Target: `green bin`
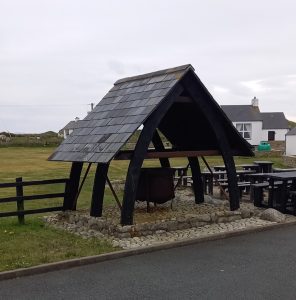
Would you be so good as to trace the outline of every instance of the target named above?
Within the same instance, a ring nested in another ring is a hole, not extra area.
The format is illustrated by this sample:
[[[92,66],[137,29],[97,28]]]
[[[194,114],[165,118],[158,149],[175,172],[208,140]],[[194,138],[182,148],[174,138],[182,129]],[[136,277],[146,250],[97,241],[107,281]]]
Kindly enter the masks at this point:
[[[271,149],[271,145],[266,141],[261,141],[257,148],[259,152],[260,151],[270,151]]]

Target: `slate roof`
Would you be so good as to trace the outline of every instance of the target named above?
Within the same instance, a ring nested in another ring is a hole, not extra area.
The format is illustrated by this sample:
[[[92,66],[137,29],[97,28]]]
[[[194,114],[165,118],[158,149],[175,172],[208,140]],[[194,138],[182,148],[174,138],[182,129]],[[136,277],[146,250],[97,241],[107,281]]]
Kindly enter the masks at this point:
[[[262,119],[260,115],[260,111],[259,111],[258,107],[254,107],[251,105],[221,105],[222,110],[225,112],[229,119],[233,122],[237,122],[242,121],[242,122],[249,121],[261,121]]]
[[[172,88],[182,77],[189,70],[194,70],[191,65],[184,65],[178,67],[159,71],[138,76],[121,79],[115,82],[113,87],[84,119],[77,122],[73,132],[56,150],[49,158],[49,160],[62,161],[96,162],[105,163],[109,162],[139,127],[146,120],[156,107],[165,97]]]
[[[263,129],[288,129],[289,127],[289,125],[287,120],[283,112],[272,112],[268,113],[261,113],[261,115],[263,123]]]
[[[286,134],[287,136],[292,135],[296,135],[296,127],[293,128]]]
[[[288,129],[289,127],[288,123],[283,112],[267,112],[261,113],[258,107],[254,107],[251,105],[221,105],[222,110],[225,112],[229,119],[233,122],[245,122],[262,121],[262,129]]]

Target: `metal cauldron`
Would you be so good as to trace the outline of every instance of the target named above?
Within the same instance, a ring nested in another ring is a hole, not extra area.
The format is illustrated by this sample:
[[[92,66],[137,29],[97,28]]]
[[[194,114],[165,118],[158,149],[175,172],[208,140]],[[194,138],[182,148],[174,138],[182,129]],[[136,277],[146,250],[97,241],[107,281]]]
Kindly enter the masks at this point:
[[[141,172],[137,192],[136,200],[157,203],[159,204],[167,202],[175,197],[174,190],[174,170],[170,168],[142,168]]]

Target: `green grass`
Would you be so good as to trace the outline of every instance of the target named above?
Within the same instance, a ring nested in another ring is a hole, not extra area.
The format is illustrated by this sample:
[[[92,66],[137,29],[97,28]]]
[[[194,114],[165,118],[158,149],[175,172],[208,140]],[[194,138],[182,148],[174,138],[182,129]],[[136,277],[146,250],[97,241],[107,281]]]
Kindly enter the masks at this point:
[[[46,227],[45,228],[40,216],[25,216],[25,225],[22,226],[18,225],[16,217],[4,218],[0,219],[0,271],[36,265],[71,258],[92,255],[112,251],[112,247],[108,243],[96,240],[85,240],[66,232]],[[0,149],[0,183],[9,182],[14,182],[16,177],[23,177],[23,181],[62,178],[67,178],[71,167],[70,163],[52,162],[46,161],[55,148],[43,147],[5,147]],[[95,169],[93,165],[78,200],[78,209],[87,208],[89,210]],[[125,179],[129,161],[113,161],[110,166],[108,177],[112,180],[119,179]],[[26,187],[24,190],[24,195],[29,195],[42,193],[63,192],[64,185],[45,185],[41,186]],[[25,209],[53,206],[57,206],[62,204],[62,199],[52,199],[48,200],[25,201]],[[0,189],[0,199],[6,197],[15,196],[15,188],[9,188],[5,189]],[[0,204],[0,212],[7,211],[15,211],[16,203],[4,204]],[[107,187],[105,196],[104,205],[108,205],[115,202],[109,189]],[[211,166],[218,165],[223,163],[221,157],[208,157],[207,160]],[[268,157],[267,160],[273,161],[275,167],[284,167],[281,157]],[[235,159],[236,164],[240,164],[253,162],[255,158],[239,157]],[[187,159],[175,159],[171,161],[173,166],[182,166],[187,165]],[[146,160],[143,166],[159,166],[159,160]],[[201,168],[206,167],[201,162]],[[264,161],[264,156],[259,158]],[[118,195],[122,198],[122,192]]]
[[[20,268],[24,268],[40,264],[53,262],[80,257],[94,255],[114,251],[113,247],[105,241],[101,241],[97,239],[83,239],[74,235],[60,230],[56,230],[45,226],[39,217],[28,217],[25,225],[19,225],[12,217],[8,220],[0,220],[0,271],[10,270]]]

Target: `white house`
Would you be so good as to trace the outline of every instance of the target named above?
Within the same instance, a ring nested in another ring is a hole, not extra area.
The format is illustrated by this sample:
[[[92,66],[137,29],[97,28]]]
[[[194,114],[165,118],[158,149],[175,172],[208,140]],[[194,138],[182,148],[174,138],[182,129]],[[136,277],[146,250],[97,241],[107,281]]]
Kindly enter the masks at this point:
[[[258,100],[255,96],[252,100],[251,105],[222,105],[221,107],[236,128],[245,139],[252,145],[258,145],[262,141],[285,141],[285,137],[289,129],[288,122],[283,112],[267,112],[261,113],[259,109],[259,104]]]
[[[76,126],[78,121],[79,121],[79,119],[77,116],[74,121],[70,121],[66,126],[59,131],[58,135],[62,137],[64,137],[65,140],[73,131]]]
[[[287,156],[292,155],[296,155],[296,127],[295,127],[286,134],[286,154]]]

